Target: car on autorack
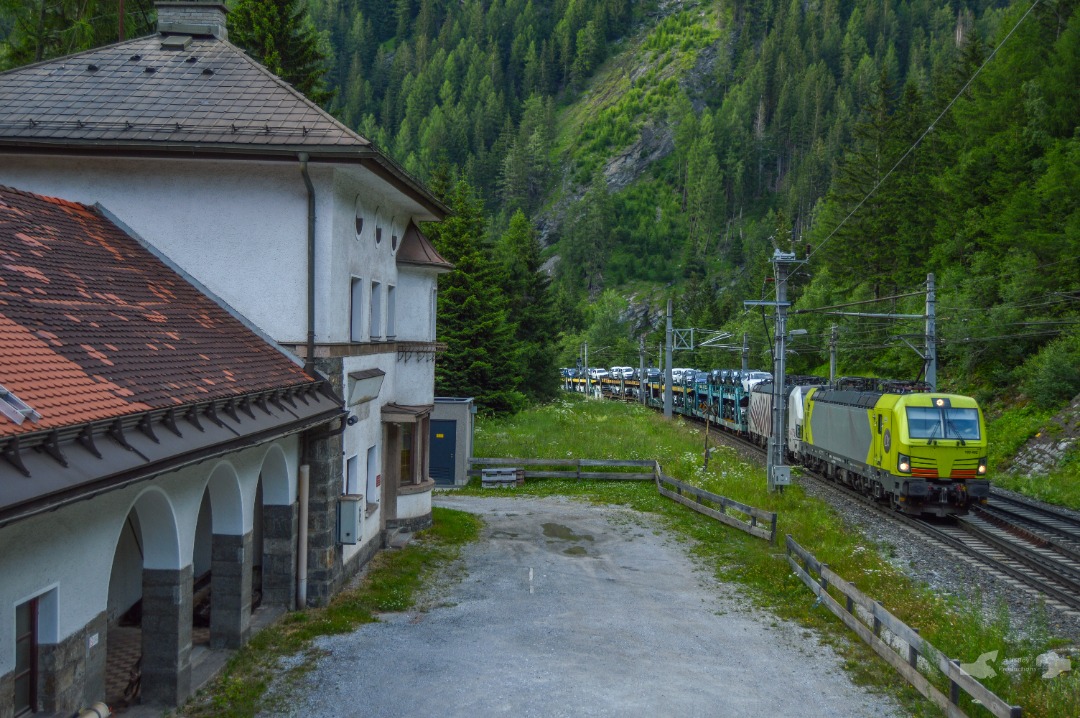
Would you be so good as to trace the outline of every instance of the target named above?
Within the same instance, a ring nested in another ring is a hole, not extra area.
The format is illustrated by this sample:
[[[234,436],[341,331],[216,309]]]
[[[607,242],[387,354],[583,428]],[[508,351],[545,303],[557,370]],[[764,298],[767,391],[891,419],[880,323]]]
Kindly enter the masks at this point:
[[[632,367],[626,366],[615,366],[610,369],[611,378],[616,379],[622,379],[627,380],[635,378],[635,371]]]
[[[741,381],[743,386],[743,390],[748,393],[752,390],[754,386],[761,382],[772,378],[772,374],[767,372],[756,370],[752,370],[742,374]]]
[[[609,374],[607,370],[602,368],[591,368],[588,370],[589,378],[595,380],[599,380],[609,378]]]

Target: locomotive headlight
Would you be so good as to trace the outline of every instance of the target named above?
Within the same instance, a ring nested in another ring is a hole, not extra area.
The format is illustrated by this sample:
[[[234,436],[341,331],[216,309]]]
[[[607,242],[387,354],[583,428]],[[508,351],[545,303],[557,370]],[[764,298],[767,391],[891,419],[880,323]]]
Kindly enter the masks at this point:
[[[987,457],[979,458],[979,463],[977,471],[978,475],[985,475],[987,472]]]
[[[898,456],[898,471],[901,473],[910,473],[911,469],[910,461],[910,457],[906,455],[900,454]]]

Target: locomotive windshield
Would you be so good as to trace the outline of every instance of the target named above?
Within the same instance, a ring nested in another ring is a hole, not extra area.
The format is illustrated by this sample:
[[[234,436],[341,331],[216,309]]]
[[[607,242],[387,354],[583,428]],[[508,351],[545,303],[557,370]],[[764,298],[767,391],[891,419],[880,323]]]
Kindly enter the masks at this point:
[[[909,437],[913,439],[935,439],[980,440],[980,431],[978,413],[977,409],[967,408],[907,407],[907,416]]]

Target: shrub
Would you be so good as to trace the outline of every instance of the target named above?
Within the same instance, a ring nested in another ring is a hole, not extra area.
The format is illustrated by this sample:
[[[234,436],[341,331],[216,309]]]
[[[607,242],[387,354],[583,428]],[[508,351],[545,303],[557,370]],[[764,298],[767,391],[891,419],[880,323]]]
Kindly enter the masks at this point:
[[[1046,409],[1057,407],[1067,402],[1080,393],[1080,334],[1075,333],[1058,338],[1049,343],[1034,357],[1021,368],[1022,388],[1036,406]]]

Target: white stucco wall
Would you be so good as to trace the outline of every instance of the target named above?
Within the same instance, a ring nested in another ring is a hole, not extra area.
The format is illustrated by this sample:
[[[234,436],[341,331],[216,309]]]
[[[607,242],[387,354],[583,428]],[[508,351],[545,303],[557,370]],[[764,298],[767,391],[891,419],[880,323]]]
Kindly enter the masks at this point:
[[[98,203],[264,331],[278,340],[303,340],[306,332],[306,190],[297,164],[184,160],[99,159],[5,156],[0,166],[0,183],[25,190],[89,204]]]
[[[295,436],[253,448],[111,492],[0,528],[0,613],[0,676],[14,669],[14,607],[53,588],[57,596],[55,616],[41,616],[42,625],[55,625],[55,630],[41,635],[43,643],[66,639],[108,608],[114,556],[130,510],[141,499],[165,500],[176,526],[143,525],[143,548],[149,568],[178,568],[191,564],[199,510],[211,473],[227,469],[236,473],[241,516],[221,516],[224,524],[250,532],[260,470],[265,466],[288,472],[288,476],[275,476],[277,492],[263,492],[281,497],[288,489],[294,498],[299,443]],[[162,551],[148,535],[155,530],[169,535],[176,549]],[[133,577],[119,592],[129,594],[136,588]],[[290,489],[282,488],[287,479]]]
[[[433,314],[432,292],[436,289],[437,274],[433,271],[410,268],[402,268],[398,274],[398,297],[397,301],[398,327],[398,339],[410,341],[435,341]]]
[[[180,159],[94,158],[5,155],[0,167],[0,184],[89,204],[98,203],[275,340],[282,343],[302,343],[306,340],[307,192],[298,163]],[[386,286],[396,285],[396,335],[402,338],[430,340],[430,293],[435,277],[423,278],[420,272],[398,278],[392,235],[400,236],[420,208],[373,174],[353,165],[309,164],[316,197],[316,341],[321,342],[349,342],[351,279],[357,276],[365,281],[365,307],[370,310],[370,284],[378,280],[384,294],[380,336],[385,334]],[[354,225],[358,204],[366,222],[359,238]],[[383,227],[383,240],[376,245],[375,230]],[[365,340],[371,323],[365,316]]]

